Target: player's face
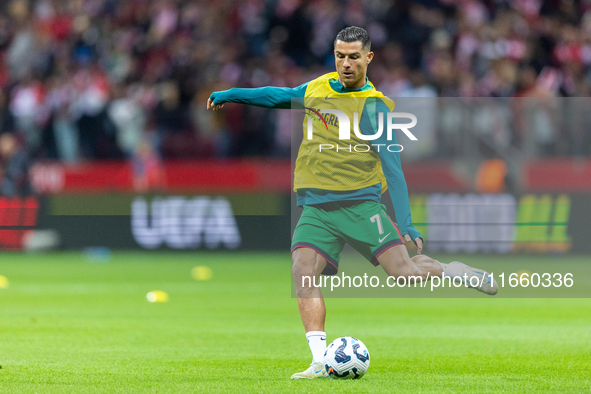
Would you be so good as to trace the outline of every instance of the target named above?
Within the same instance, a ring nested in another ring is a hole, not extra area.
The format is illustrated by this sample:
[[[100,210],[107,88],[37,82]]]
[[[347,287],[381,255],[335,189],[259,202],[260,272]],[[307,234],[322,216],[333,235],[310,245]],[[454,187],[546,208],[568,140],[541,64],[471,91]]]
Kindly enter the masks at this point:
[[[373,53],[363,49],[361,41],[357,41],[349,43],[337,40],[334,48],[336,69],[339,75],[340,82],[347,88],[359,89],[365,85],[365,80],[367,72],[367,68],[373,57]]]

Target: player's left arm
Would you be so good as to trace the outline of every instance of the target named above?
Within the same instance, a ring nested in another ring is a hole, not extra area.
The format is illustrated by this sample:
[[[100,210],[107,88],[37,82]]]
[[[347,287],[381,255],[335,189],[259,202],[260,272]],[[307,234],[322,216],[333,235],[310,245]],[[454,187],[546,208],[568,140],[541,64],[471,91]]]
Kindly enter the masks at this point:
[[[413,226],[409,201],[407,184],[401,166],[401,158],[399,152],[390,152],[385,148],[389,145],[397,143],[396,133],[393,133],[391,142],[387,140],[387,128],[386,130],[387,114],[391,111],[388,107],[380,98],[376,99],[369,99],[364,108],[361,120],[360,129],[363,134],[377,133],[378,127],[378,114],[382,111],[384,129],[381,137],[371,142],[374,144],[383,144],[378,151],[380,158],[383,172],[386,178],[397,221],[403,236],[407,242],[412,240],[417,246],[417,253],[421,254],[424,242],[422,234]]]

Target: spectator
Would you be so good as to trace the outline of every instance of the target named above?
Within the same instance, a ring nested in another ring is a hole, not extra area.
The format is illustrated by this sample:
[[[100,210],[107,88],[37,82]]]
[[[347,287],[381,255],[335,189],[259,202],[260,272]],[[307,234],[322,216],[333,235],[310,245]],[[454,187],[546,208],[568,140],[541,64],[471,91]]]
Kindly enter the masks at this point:
[[[11,197],[16,196],[25,196],[30,195],[32,191],[29,180],[29,168],[30,164],[29,159],[24,149],[20,146],[16,137],[13,133],[4,133],[0,135],[0,159],[2,166],[2,177],[0,185],[0,195]]]
[[[211,118],[199,110],[198,98],[223,85],[250,87],[271,84],[295,86],[322,72],[333,69],[332,42],[335,33],[345,25],[364,25],[371,34],[375,55],[369,78],[385,92],[394,96],[458,96],[462,97],[551,96],[579,97],[591,95],[591,9],[586,2],[562,1],[549,2],[513,0],[491,2],[447,0],[395,2],[387,0],[357,1],[250,0],[241,2],[174,0],[14,0],[0,3],[0,89],[4,89],[6,105],[0,107],[0,128],[17,131],[23,138],[27,152],[34,158],[45,157],[71,162],[83,159],[115,158],[133,155],[142,140],[153,138],[162,158],[179,157],[287,154],[289,137],[284,131],[289,115],[260,110],[231,110]],[[509,141],[526,141],[530,132],[515,126]],[[537,146],[532,155],[553,151],[547,146],[553,139],[549,133]],[[586,129],[586,118],[575,127],[579,130]],[[424,149],[425,155],[436,155],[435,149]],[[146,131],[154,129],[158,139]],[[571,148],[581,147],[572,140]],[[556,153],[569,153],[561,147]],[[437,143],[435,132],[431,144]]]

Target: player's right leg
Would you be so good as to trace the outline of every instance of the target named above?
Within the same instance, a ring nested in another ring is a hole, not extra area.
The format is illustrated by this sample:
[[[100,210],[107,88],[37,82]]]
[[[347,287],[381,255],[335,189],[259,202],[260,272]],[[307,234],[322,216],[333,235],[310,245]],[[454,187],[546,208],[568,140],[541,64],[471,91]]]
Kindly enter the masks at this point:
[[[313,359],[309,368],[301,372],[292,375],[291,379],[305,379],[324,378],[328,376],[326,373],[322,359],[326,343],[325,323],[326,311],[325,306],[320,287],[315,287],[312,283],[319,283],[319,279],[320,275],[325,268],[327,264],[326,260],[318,253],[314,249],[306,247],[300,247],[292,251],[292,274],[296,288],[296,294],[298,298],[298,306],[308,342],[313,355]]]
[[[292,275],[294,279],[296,288],[296,294],[298,298],[298,306],[304,327],[306,332],[313,331],[324,331],[324,327],[326,311],[320,287],[315,287],[313,283],[319,283],[319,279],[320,275],[327,265],[326,260],[314,250],[310,248],[298,248],[293,251],[292,256]]]
[[[320,287],[320,275],[334,275],[338,269],[338,262],[345,243],[339,237],[332,222],[333,210],[331,204],[327,204],[320,206],[305,206],[300,219],[295,229],[292,244],[292,273],[294,280],[300,315],[306,332],[306,336],[313,358],[310,368],[300,373],[293,374],[292,379],[327,377],[322,360],[326,347],[326,335],[324,326],[326,311]]]

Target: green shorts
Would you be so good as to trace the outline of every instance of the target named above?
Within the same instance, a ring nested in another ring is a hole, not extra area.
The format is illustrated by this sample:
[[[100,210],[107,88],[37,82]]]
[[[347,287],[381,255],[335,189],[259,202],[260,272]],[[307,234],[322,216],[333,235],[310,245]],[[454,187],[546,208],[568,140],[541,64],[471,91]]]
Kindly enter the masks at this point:
[[[313,249],[327,261],[327,265],[321,274],[328,275],[333,275],[337,273],[341,253],[346,242],[350,245],[375,266],[379,265],[377,257],[390,247],[404,243],[398,227],[386,213],[385,206],[376,202],[367,200],[368,201],[343,201],[304,206],[301,217],[294,231],[291,251],[304,247]]]

